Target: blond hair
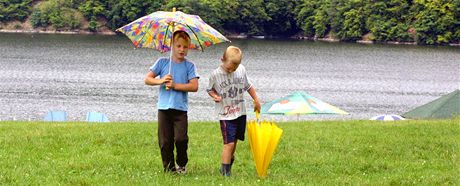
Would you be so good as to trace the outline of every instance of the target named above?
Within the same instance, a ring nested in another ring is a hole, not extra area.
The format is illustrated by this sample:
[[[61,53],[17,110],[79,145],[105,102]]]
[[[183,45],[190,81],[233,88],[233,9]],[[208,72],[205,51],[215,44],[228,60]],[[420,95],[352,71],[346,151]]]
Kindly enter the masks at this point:
[[[241,52],[240,48],[233,46],[229,46],[224,53],[223,57],[223,61],[227,62],[231,62],[239,64],[241,62],[242,56],[242,50]]]
[[[189,45],[191,41],[190,37],[187,32],[186,32],[182,30],[177,30],[179,31],[175,31],[173,34],[173,40],[175,41],[180,38],[181,38],[187,41]]]

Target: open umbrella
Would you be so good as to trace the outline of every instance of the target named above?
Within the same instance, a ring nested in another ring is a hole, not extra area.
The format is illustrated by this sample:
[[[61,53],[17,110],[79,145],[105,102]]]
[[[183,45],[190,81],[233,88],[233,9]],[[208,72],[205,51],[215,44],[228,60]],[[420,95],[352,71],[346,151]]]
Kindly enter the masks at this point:
[[[268,168],[283,131],[273,122],[263,121],[259,121],[259,115],[260,114],[256,113],[257,120],[253,120],[248,122],[247,126],[250,145],[251,150],[256,167],[257,174],[261,177],[265,177],[267,174]]]
[[[184,13],[180,11],[175,11],[174,8],[172,12],[160,11],[155,12],[140,18],[122,27],[117,29],[117,31],[124,33],[133,43],[137,48],[152,48],[163,53],[164,52],[170,51],[172,40],[173,31],[182,30],[187,32],[191,40],[190,49],[195,49],[203,51],[205,47],[208,47],[214,44],[231,41],[229,40],[216,30],[207,24],[198,16]]]
[[[300,114],[348,114],[348,113],[336,107],[322,101],[314,97],[303,92],[299,91],[286,96],[267,103],[263,104],[261,108],[261,114],[280,114],[284,115],[295,114],[299,115]]]

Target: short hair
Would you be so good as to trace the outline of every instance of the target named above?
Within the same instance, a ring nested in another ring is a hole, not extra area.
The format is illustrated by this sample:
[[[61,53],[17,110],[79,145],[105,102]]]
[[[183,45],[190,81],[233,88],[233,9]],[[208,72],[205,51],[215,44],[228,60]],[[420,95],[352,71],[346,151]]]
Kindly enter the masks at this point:
[[[241,52],[240,48],[233,46],[229,46],[224,53],[223,58],[224,61],[230,61],[240,63],[242,58],[242,50]]]
[[[175,41],[180,38],[184,39],[185,40],[190,44],[191,40],[190,37],[187,32],[186,32],[182,30],[177,30],[179,31],[175,31],[173,34],[173,40]]]

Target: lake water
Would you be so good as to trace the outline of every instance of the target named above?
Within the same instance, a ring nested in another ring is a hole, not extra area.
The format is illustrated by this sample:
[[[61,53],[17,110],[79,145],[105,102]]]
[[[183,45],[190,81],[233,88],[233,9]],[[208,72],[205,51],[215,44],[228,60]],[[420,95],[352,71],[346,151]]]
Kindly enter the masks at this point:
[[[434,46],[373,45],[349,43],[330,43],[295,40],[270,40],[232,39],[232,44],[240,47],[244,54],[243,62],[256,89],[261,100],[267,102],[281,97],[295,91],[304,91],[313,96],[350,113],[349,115],[315,115],[291,116],[264,116],[264,118],[280,121],[292,120],[341,119],[366,119],[379,114],[401,114],[415,107],[431,101],[460,87],[460,47]],[[67,111],[70,121],[84,121],[87,111],[98,111],[106,114],[110,121],[156,121],[156,107],[158,87],[146,86],[143,81],[145,75],[157,57],[168,56],[149,49],[134,49],[130,41],[123,36],[8,34],[0,32],[0,120],[42,120],[48,111],[55,110]],[[189,121],[204,121],[215,120],[214,104],[205,91],[210,72],[220,64],[219,58],[229,43],[208,47],[204,52],[190,51],[188,58],[196,63],[200,76],[198,93],[189,93]],[[250,96],[246,93],[246,99],[250,108]]]

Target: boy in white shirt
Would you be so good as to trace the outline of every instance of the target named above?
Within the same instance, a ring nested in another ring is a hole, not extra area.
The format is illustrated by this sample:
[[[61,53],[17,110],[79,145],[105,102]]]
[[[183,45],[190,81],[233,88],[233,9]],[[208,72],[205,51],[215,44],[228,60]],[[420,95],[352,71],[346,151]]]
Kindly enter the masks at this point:
[[[234,159],[234,155],[238,139],[243,142],[246,125],[246,112],[244,96],[244,92],[248,92],[254,101],[254,112],[260,112],[260,104],[255,89],[249,81],[246,72],[244,65],[240,65],[242,57],[242,51],[237,47],[233,46],[229,46],[226,50],[221,60],[222,64],[212,72],[209,80],[209,84],[207,88],[208,93],[216,103],[224,145],[222,155],[222,163],[220,171],[223,176],[231,176],[231,169]]]

